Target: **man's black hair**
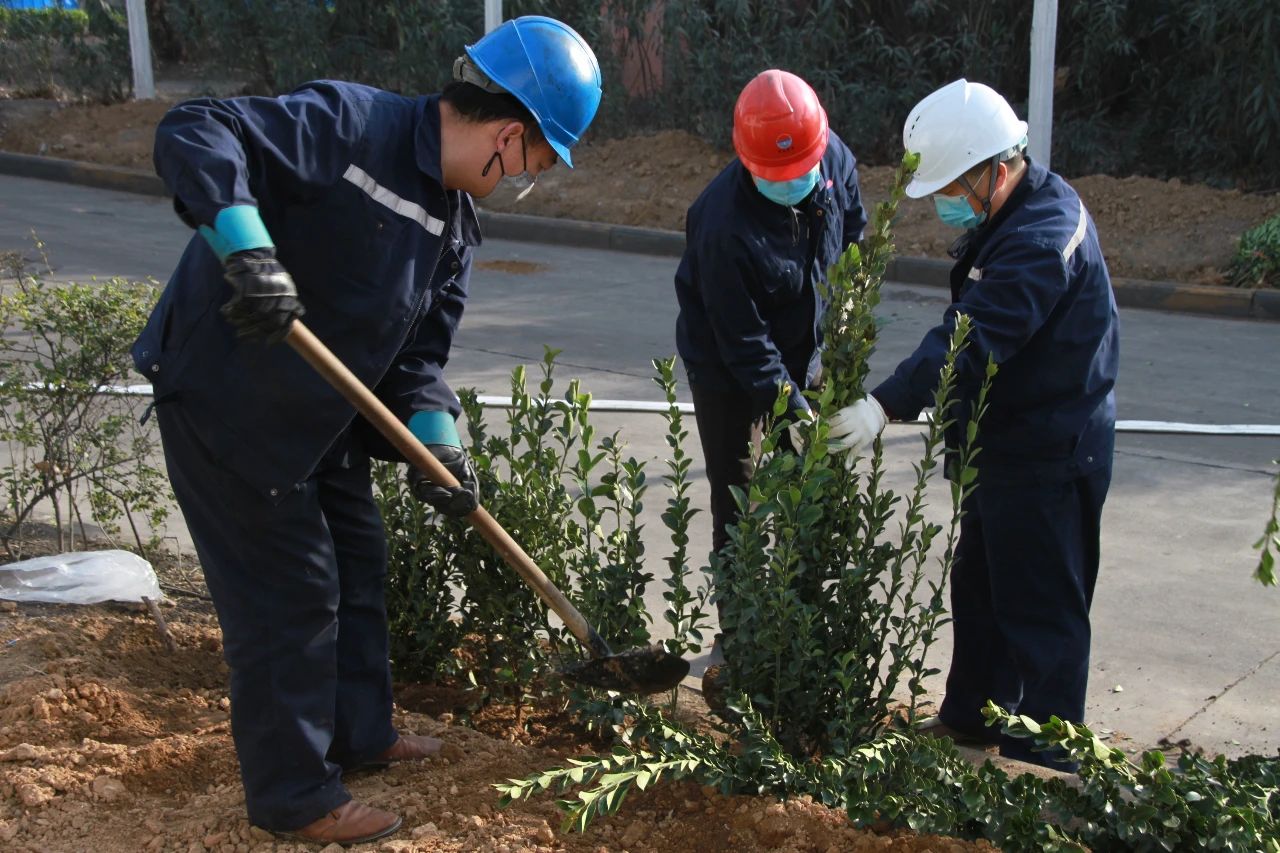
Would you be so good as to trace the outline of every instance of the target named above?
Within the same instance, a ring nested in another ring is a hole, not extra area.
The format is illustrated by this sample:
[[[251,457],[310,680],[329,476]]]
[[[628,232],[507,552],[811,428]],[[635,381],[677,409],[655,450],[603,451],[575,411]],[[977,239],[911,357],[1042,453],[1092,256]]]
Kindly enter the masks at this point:
[[[440,98],[459,113],[465,120],[476,123],[484,123],[497,120],[518,121],[525,126],[526,142],[531,145],[545,139],[540,126],[528,108],[510,93],[490,93],[471,83],[460,81],[453,81],[445,86]]]

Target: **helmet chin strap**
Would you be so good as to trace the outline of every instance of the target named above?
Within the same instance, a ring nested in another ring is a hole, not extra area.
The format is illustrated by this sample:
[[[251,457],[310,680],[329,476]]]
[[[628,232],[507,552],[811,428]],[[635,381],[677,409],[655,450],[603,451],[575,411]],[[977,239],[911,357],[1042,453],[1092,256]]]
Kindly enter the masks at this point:
[[[967,178],[962,174],[957,180],[967,192],[980,202],[984,215],[990,217],[990,207],[994,194],[996,185],[998,166],[1000,162],[1000,156],[996,155],[990,159],[988,166],[989,176],[987,196],[982,199]]]

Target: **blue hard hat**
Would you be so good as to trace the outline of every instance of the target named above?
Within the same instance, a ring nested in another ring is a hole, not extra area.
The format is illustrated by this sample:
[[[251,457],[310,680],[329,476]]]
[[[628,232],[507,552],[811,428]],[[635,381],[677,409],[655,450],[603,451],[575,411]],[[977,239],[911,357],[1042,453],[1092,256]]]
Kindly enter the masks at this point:
[[[570,148],[577,143],[594,118],[602,96],[602,76],[596,57],[586,41],[574,30],[560,21],[545,16],[523,16],[505,22],[474,44],[465,48],[467,56],[495,85],[517,97],[534,116],[548,142],[567,166],[572,167]]]

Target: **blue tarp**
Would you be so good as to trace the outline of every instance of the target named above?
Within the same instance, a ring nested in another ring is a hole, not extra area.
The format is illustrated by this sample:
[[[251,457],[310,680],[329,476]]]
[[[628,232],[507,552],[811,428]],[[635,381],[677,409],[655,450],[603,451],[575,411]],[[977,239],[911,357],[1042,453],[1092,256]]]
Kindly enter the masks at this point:
[[[53,8],[74,9],[78,8],[78,0],[0,0],[0,8],[19,9],[48,9]]]

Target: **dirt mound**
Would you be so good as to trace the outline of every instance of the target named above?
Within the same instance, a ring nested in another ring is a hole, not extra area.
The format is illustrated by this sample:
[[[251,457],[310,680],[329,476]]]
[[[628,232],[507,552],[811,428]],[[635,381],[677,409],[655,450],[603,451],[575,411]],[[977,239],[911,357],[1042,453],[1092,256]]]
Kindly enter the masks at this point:
[[[684,132],[670,131],[653,135],[588,144],[575,151],[575,169],[556,168],[540,176],[536,187],[526,199],[515,203],[516,192],[502,187],[480,204],[495,210],[683,231],[686,209],[708,183],[725,165],[731,157]]]
[[[218,629],[206,604],[187,602],[166,611],[178,651],[166,654],[147,615],[127,607],[0,606],[0,804],[0,843],[6,851],[42,853],[163,851],[237,853],[317,849],[283,841],[246,823],[230,727]],[[777,803],[765,798],[727,797],[692,784],[663,785],[629,797],[620,814],[579,835],[559,832],[560,813],[550,796],[500,810],[492,783],[548,768],[601,748],[560,721],[526,719],[518,728],[508,708],[483,716],[484,731],[454,725],[441,700],[465,701],[466,693],[414,685],[397,688],[401,704],[437,709],[435,716],[397,709],[396,725],[403,731],[434,735],[463,750],[464,758],[406,765],[347,779],[354,796],[403,815],[405,828],[392,838],[354,849],[404,852],[450,851],[607,853],[611,851],[694,853],[709,851],[954,851],[991,848],[953,840],[855,830],[841,813],[806,800]]]
[[[1247,194],[1234,190],[1220,190],[1208,186],[1134,176],[1124,178],[1096,175],[1076,179],[1072,182],[1093,215],[1106,256],[1122,260],[1113,266],[1112,274],[1139,278],[1181,280],[1204,284],[1222,284],[1224,271],[1233,258],[1241,233],[1280,213],[1280,194]]]
[[[1116,178],[1096,175],[1071,178],[1095,220],[1112,276],[1220,284],[1241,232],[1280,212],[1280,194],[1252,194],[1140,177]],[[575,153],[576,169],[554,168],[539,179],[538,187],[522,202],[515,202],[516,191],[502,188],[481,204],[493,210],[683,231],[686,208],[733,156],[683,132],[666,132],[584,144]],[[59,106],[51,102],[0,101],[0,149],[150,170],[154,128],[170,104],[159,101],[123,103],[113,106]],[[930,201],[904,200],[896,228],[898,250],[905,255],[943,258],[956,233],[939,222]],[[892,167],[861,165],[860,178],[867,207],[885,198],[892,181]]]
[[[1141,177],[1116,178],[1096,175],[1070,179],[1094,218],[1112,276],[1219,284],[1242,232],[1280,212],[1280,194],[1253,194]],[[523,202],[514,202],[515,192],[502,188],[483,205],[498,210],[683,231],[685,211],[706,185],[733,157],[687,134],[673,131],[582,146],[575,170],[555,169],[540,178],[538,187]],[[894,230],[900,254],[944,259],[958,233],[939,222],[930,200],[903,200]],[[858,170],[866,208],[887,198],[892,185],[893,167],[861,165]]]
[[[53,102],[42,102],[44,108],[19,111],[9,107],[7,102],[0,102],[0,148],[17,152],[151,170],[155,127],[172,104],[167,101],[134,101],[111,105],[59,105]]]

